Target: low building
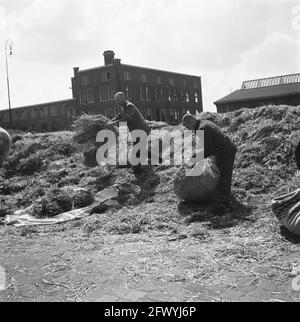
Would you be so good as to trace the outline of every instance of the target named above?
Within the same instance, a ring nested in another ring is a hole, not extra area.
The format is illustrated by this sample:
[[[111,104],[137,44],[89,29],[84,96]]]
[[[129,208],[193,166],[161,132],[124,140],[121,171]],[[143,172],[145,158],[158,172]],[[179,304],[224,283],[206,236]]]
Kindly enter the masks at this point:
[[[286,75],[274,77],[252,80],[243,82],[241,89],[234,92],[215,102],[218,113],[224,113],[229,112],[243,108],[253,108],[268,105],[287,105],[296,106],[300,105],[300,74],[293,74],[289,75]]]
[[[72,99],[46,103],[22,107],[12,109],[12,119],[13,129],[18,129],[23,131],[42,132],[48,132],[57,131],[65,129],[70,129],[70,127],[73,122],[73,117],[78,115],[76,100]],[[1,127],[8,129],[10,126],[9,110],[2,110],[0,113],[0,123]]]

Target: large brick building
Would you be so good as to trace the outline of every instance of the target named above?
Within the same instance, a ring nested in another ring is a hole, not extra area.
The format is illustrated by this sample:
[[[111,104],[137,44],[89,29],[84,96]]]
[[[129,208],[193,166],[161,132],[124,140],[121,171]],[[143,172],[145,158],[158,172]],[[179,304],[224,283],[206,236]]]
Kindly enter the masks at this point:
[[[81,70],[77,67],[74,68],[74,76],[72,80],[72,86],[73,98],[66,100],[16,108],[12,108],[12,116],[13,128],[28,131],[56,131],[70,128],[74,118],[82,113],[95,114],[102,114],[110,118],[114,117],[117,112],[114,97],[116,92],[123,91],[129,100],[131,100],[139,107],[145,118],[149,120],[165,121],[172,123],[178,123],[186,111],[193,113],[202,111],[202,93],[200,77],[122,64],[120,59],[115,59],[114,51],[104,51],[104,66],[85,70]],[[0,127],[10,128],[9,110],[0,110]]]
[[[215,102],[218,113],[224,113],[243,108],[253,108],[268,105],[287,105],[296,106],[300,105],[300,74],[293,74],[291,75],[286,75],[274,77],[252,80],[243,82],[241,89],[234,92]]]
[[[79,104],[81,108],[89,113],[96,114],[100,113],[108,117],[112,117],[116,114],[114,98],[114,94],[120,91],[124,92],[129,100],[131,100],[139,107],[145,118],[152,120],[174,122],[179,122],[183,114],[188,110],[191,112],[202,111],[202,101],[201,78],[199,77],[135,66],[122,64],[120,59],[114,59],[114,51],[106,51],[104,54],[104,66],[86,70],[79,70],[79,68],[74,68],[74,76],[72,80],[73,96]]]

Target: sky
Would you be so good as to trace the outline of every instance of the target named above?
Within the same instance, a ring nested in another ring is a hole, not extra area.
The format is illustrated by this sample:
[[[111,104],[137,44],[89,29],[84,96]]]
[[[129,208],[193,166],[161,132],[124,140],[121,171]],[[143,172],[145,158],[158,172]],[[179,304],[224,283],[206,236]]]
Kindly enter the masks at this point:
[[[300,1],[293,0],[84,0],[0,0],[0,109],[8,108],[5,65],[5,40],[13,39],[13,54],[9,61],[9,69],[12,107],[21,106],[71,98],[71,78],[73,74],[73,67],[77,66],[81,69],[96,67],[104,65],[103,54],[104,50],[113,50],[123,63],[201,76],[202,84],[204,111],[216,112],[214,102],[242,86],[242,81],[264,77],[300,72]]]

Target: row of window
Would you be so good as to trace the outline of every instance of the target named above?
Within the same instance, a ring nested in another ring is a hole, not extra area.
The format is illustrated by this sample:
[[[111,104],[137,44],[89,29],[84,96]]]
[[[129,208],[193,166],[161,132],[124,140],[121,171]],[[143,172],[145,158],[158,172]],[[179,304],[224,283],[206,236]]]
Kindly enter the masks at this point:
[[[76,110],[74,109],[70,109],[70,108],[66,110],[66,106],[64,105],[50,105],[46,107],[33,108],[25,110],[22,110],[12,111],[12,120],[15,121],[27,120],[34,119],[38,119],[50,117],[63,115],[67,114],[68,118],[76,114]],[[7,111],[0,113],[0,119],[4,122],[9,122],[9,113],[10,112]]]
[[[155,120],[175,122],[180,122],[179,117],[185,114],[188,111],[185,109],[180,109],[182,110],[170,108],[169,110],[169,114],[167,114],[167,109],[163,108],[158,109],[154,110],[150,108],[147,108],[142,111],[143,116],[148,120]],[[46,108],[40,108],[40,111],[36,108],[31,110],[23,111],[13,111],[13,121],[16,121],[32,119],[38,119],[49,116],[51,114],[41,114],[42,110]],[[111,118],[115,117],[118,112],[115,108],[107,107],[104,112],[106,117]],[[0,114],[0,122],[9,123],[9,113],[6,111]],[[70,118],[72,115],[76,115],[76,111],[73,109],[68,109],[67,114]],[[44,129],[42,125],[42,131],[47,131],[47,128]],[[179,114],[181,110],[181,115]],[[36,128],[32,130],[37,130]],[[51,116],[54,116],[53,113]],[[54,130],[54,128],[51,129]]]
[[[181,122],[181,118],[186,114],[188,110],[186,109],[180,109],[182,110],[170,108],[168,114],[166,108],[157,109],[156,111],[150,108],[147,108],[143,113],[144,116],[148,121],[155,120],[166,122],[174,122],[178,123]]]
[[[65,129],[68,127],[68,123],[61,124],[57,122],[54,122],[50,124],[45,123],[39,124],[41,123],[35,124],[33,124],[30,126],[29,127],[25,125],[21,126],[15,126],[14,129],[20,129],[20,130],[25,132],[29,131],[36,132],[40,132],[57,131],[61,129]]]
[[[192,101],[199,104],[199,95],[196,90],[193,95],[186,90],[180,90],[170,89],[166,91],[162,88],[155,88],[153,94],[148,86],[139,86],[139,101],[149,101],[154,100],[158,102],[168,101],[171,102],[185,102],[189,103]],[[80,90],[80,98],[79,96],[80,105],[86,105],[95,103],[95,90],[91,88],[88,88]],[[114,101],[114,96],[116,91],[112,87],[106,86],[108,87],[100,87],[99,94],[100,102],[110,101]],[[126,86],[125,91],[126,97],[129,101],[133,99],[133,93],[132,89],[128,86]]]
[[[90,85],[90,80],[88,75],[84,75],[81,79],[82,86],[86,86]],[[112,78],[110,72],[106,71],[102,73],[102,81],[108,81]],[[123,71],[123,76],[124,80],[128,81],[132,81],[132,76],[131,72],[127,71],[125,71],[124,73]],[[142,72],[140,76],[140,78],[141,82],[146,83],[148,82],[148,74],[144,72]],[[156,75],[156,82],[157,84],[161,84],[163,83],[163,79],[161,75]],[[168,78],[168,84],[172,86],[176,86],[176,80],[173,78]],[[194,89],[198,89],[200,85],[198,82],[194,82]],[[186,87],[187,85],[187,81],[183,79],[183,86]]]
[[[86,86],[90,85],[90,77],[87,75],[85,75],[81,77],[81,82],[82,86]],[[107,71],[102,73],[102,81],[109,81],[111,79],[111,75],[110,72]]]
[[[167,113],[167,109],[165,108],[161,108],[156,110],[150,109],[152,108],[148,108],[142,111],[141,111],[143,115],[146,119],[150,121],[153,120],[157,120],[166,122],[166,121],[179,123],[181,121],[180,119],[183,115],[187,113],[187,109],[182,109],[182,110],[170,108],[169,110],[169,114]],[[117,113],[115,109],[111,107],[107,107],[109,108],[105,108],[105,115],[107,118],[111,118],[115,117]]]

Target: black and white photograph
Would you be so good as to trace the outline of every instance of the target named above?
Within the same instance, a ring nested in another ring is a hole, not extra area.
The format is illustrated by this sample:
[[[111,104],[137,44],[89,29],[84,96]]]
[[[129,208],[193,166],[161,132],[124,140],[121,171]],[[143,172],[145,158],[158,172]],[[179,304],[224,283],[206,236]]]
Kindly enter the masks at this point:
[[[101,302],[99,317],[121,319],[194,318],[202,313],[199,303],[215,302],[300,302],[300,0],[0,0],[0,302]]]

